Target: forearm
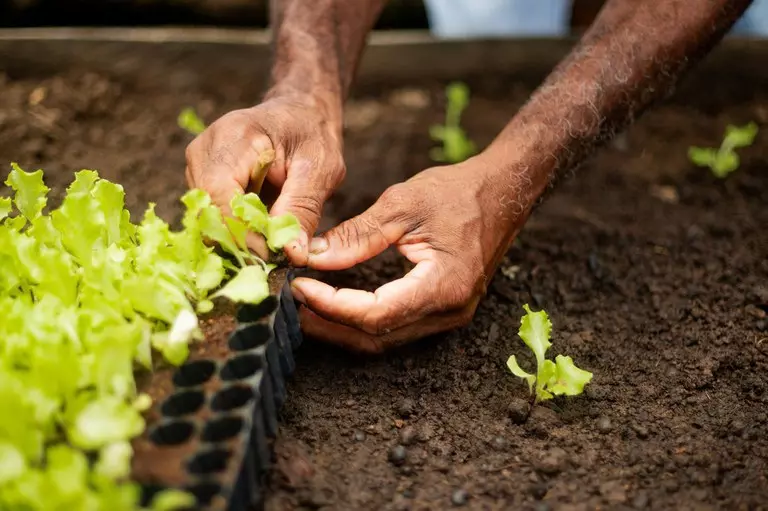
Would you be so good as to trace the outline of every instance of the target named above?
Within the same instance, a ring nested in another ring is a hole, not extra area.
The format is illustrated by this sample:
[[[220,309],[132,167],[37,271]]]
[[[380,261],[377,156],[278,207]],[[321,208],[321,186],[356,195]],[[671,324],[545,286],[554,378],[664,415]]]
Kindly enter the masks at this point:
[[[662,0],[638,2],[634,0],[609,0],[581,41],[571,53],[554,71],[486,151],[487,156],[502,165],[509,161],[507,171],[518,175],[514,185],[526,205],[532,203],[558,175],[573,168],[584,160],[592,151],[633,120],[651,103],[668,95],[681,75],[716,44],[750,4],[750,0]]]
[[[290,0],[271,0],[270,6],[273,35],[273,66],[271,76],[271,85],[267,96],[286,94],[300,95],[317,102],[325,109],[328,116],[340,123],[342,106],[352,82],[368,35],[387,0]]]

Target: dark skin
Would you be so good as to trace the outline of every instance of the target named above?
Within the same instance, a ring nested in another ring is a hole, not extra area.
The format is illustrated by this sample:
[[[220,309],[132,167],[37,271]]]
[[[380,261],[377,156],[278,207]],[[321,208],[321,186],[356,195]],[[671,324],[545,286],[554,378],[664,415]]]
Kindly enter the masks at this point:
[[[412,340],[467,324],[471,319],[494,270],[540,199],[561,174],[573,170],[592,152],[658,100],[668,95],[683,73],[717,43],[752,2],[745,0],[609,0],[582,39],[485,151],[459,164],[429,168],[388,190],[363,214],[344,222],[319,237],[314,237],[324,203],[344,178],[342,130],[343,107],[368,35],[386,1],[382,0],[316,0],[311,10],[300,0],[273,0],[274,58],[271,86],[260,105],[224,115],[191,143],[187,151],[187,175],[190,186],[205,189],[224,210],[234,192],[258,188],[265,173],[263,195],[276,197],[271,214],[294,213],[302,223],[303,235],[285,250],[293,264],[321,270],[341,270],[359,264],[393,245],[416,266],[408,274],[371,292],[334,288],[317,280],[298,278],[293,283],[294,296],[304,304],[300,309],[303,330],[309,335],[358,351],[377,353]]]

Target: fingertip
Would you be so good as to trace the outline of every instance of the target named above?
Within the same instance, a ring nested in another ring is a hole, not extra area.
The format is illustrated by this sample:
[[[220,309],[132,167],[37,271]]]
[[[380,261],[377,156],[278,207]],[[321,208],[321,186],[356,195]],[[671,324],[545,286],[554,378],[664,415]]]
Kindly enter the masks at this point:
[[[294,300],[302,304],[302,305],[306,305],[306,299],[300,286],[296,286],[296,278],[291,284],[291,292],[293,296]]]
[[[317,294],[323,287],[327,285],[313,279],[305,277],[296,277],[291,284],[292,290],[294,294],[298,294],[301,298],[301,303],[307,303],[307,294],[311,297]]]
[[[298,238],[284,247],[284,250],[290,261],[295,267],[306,267],[308,264],[308,235],[302,230]]]

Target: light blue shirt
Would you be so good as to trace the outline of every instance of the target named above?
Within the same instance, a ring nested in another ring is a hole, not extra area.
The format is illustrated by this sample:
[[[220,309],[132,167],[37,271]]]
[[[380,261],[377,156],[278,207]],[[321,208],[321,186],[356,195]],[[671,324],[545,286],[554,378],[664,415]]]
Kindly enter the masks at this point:
[[[571,3],[566,0],[425,0],[431,31],[436,37],[453,39],[460,38],[561,36],[569,33],[568,23]],[[755,0],[730,33],[738,36],[763,37],[768,36],[768,0]]]

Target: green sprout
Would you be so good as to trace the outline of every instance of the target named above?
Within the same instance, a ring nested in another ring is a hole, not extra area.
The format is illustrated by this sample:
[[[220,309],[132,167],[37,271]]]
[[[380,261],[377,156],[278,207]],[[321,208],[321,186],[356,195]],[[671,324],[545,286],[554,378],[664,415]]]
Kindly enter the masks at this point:
[[[435,147],[430,152],[430,158],[437,162],[457,163],[465,160],[476,153],[476,147],[473,141],[469,139],[460,125],[461,115],[468,105],[469,101],[469,88],[465,83],[453,82],[447,86],[446,91],[447,100],[445,121],[445,125],[434,125],[430,127],[430,135],[433,140],[442,142],[442,147]]]
[[[193,108],[188,107],[182,110],[179,115],[177,120],[179,127],[196,136],[205,131],[206,125],[198,115]]]
[[[726,127],[724,138],[719,148],[706,148],[691,146],[688,151],[688,156],[691,162],[698,166],[710,168],[714,176],[721,179],[726,177],[740,166],[740,159],[735,149],[749,146],[753,143],[758,131],[757,123],[752,122],[748,124],[740,127],[732,125]]]
[[[555,362],[545,359],[546,351],[551,347],[550,336],[552,326],[546,311],[532,312],[526,303],[524,309],[526,313],[521,320],[521,325],[518,334],[534,354],[537,362],[536,374],[531,374],[521,369],[514,355],[510,356],[507,362],[507,366],[514,375],[525,380],[528,384],[533,403],[550,399],[557,395],[564,395],[573,396],[581,394],[585,385],[592,379],[593,374],[577,367],[570,356],[557,355]]]

